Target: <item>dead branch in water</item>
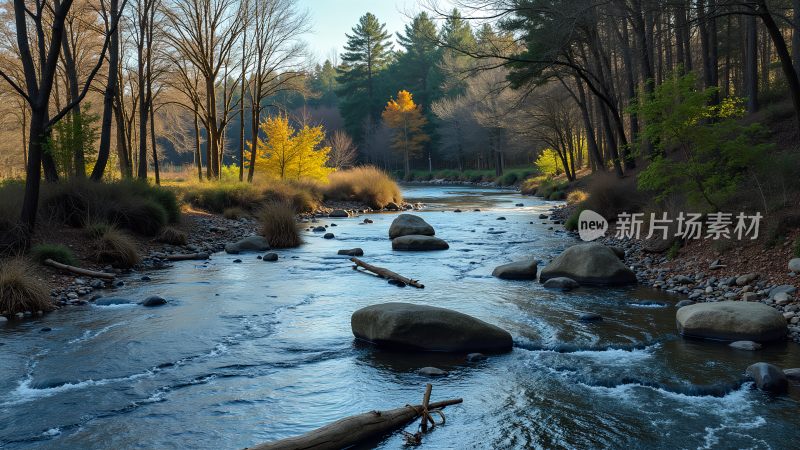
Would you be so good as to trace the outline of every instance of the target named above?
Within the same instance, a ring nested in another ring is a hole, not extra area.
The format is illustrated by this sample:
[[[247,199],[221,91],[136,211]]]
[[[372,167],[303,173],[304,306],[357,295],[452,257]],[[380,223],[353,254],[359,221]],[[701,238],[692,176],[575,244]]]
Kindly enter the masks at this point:
[[[354,257],[349,259],[355,264],[354,269],[355,271],[359,266],[370,272],[374,273],[380,277],[392,280],[421,289],[425,286],[415,280],[402,276],[390,270],[369,264],[362,261]]]
[[[91,277],[95,278],[110,279],[114,279],[115,275],[111,273],[102,272],[85,269],[57,262],[51,259],[46,259],[43,264],[78,275],[82,275]]]
[[[425,416],[423,419],[427,425],[428,420],[433,421],[430,417],[430,412],[437,412],[441,413],[440,409],[452,405],[462,403],[462,398],[448,400],[415,406],[410,405],[400,408],[384,411],[373,411],[353,416],[347,417],[302,435],[248,448],[252,450],[331,450],[345,448],[373,439],[378,438],[414,420],[421,415]],[[431,385],[426,386],[425,400],[430,399]]]

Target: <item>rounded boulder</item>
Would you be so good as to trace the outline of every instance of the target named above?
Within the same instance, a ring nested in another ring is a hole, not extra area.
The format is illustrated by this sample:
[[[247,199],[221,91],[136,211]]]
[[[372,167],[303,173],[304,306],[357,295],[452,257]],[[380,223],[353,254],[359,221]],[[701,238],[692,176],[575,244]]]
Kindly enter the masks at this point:
[[[565,250],[541,271],[540,280],[543,283],[552,278],[561,277],[571,278],[580,284],[589,285],[625,285],[637,283],[636,274],[623,264],[616,253],[611,248],[599,243],[585,243],[572,246]]]
[[[420,251],[443,250],[449,249],[449,244],[445,241],[434,236],[418,235],[408,235],[395,238],[392,241],[392,246],[393,250],[410,251]]]
[[[776,309],[761,303],[752,302],[720,301],[722,302],[699,303],[683,307],[677,310],[676,319],[679,331],[683,336],[729,341],[746,341],[765,342],[784,339],[787,333],[787,327],[785,319]]]
[[[389,229],[389,238],[394,239],[398,237],[410,235],[418,235],[431,236],[435,235],[435,231],[433,227],[420,217],[412,214],[399,214],[393,221]]]
[[[455,311],[443,308],[405,303],[386,303],[365,307],[355,312],[351,318],[352,331],[356,338],[378,346],[408,350],[439,352],[465,352],[501,353],[510,351],[512,347],[512,337],[507,331],[471,316]]]

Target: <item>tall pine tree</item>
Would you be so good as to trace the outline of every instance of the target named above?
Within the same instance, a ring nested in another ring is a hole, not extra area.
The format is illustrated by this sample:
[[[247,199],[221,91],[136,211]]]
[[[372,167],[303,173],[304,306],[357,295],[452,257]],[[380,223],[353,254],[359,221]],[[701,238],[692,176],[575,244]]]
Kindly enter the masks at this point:
[[[352,34],[347,34],[347,43],[342,57],[343,63],[338,69],[338,77],[339,89],[337,93],[341,99],[340,108],[348,132],[358,142],[362,142],[371,124],[379,123],[383,100],[379,90],[378,77],[391,61],[391,45],[388,41],[389,35],[385,29],[385,24],[380,23],[372,13],[366,13],[352,30]]]

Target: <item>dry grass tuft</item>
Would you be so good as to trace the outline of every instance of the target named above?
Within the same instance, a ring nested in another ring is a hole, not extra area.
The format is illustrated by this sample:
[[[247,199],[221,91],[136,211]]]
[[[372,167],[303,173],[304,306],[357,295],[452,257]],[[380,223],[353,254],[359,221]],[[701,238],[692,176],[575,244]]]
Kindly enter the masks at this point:
[[[230,207],[225,209],[222,214],[226,219],[233,220],[237,220],[247,215],[246,211],[240,207]]]
[[[40,270],[27,261],[20,258],[13,258],[0,263],[0,314],[11,315],[22,312],[51,311],[54,307],[50,295],[50,289],[47,283],[31,274]]]
[[[566,199],[568,204],[575,205],[583,202],[588,198],[588,194],[585,191],[578,189],[572,191],[568,194]]]
[[[93,245],[95,252],[95,257],[98,262],[111,264],[116,267],[121,268],[129,268],[137,264],[140,260],[136,245],[133,239],[124,233],[110,226],[105,232],[95,238]]]
[[[390,201],[398,204],[402,203],[402,195],[399,186],[387,173],[373,166],[363,166],[336,172],[329,175],[329,183],[324,190],[325,199],[338,200],[351,200],[360,201],[375,209],[383,209]]]
[[[271,202],[264,205],[264,207],[259,211],[258,215],[261,226],[261,233],[273,248],[291,248],[296,247],[302,244],[298,226],[295,219],[295,212],[293,206],[286,202]]]
[[[634,177],[620,179],[611,174],[595,174],[587,184],[588,197],[580,204],[586,209],[593,210],[609,220],[614,220],[621,212],[639,212],[645,203],[644,197],[636,188],[636,181]]]
[[[186,245],[187,241],[187,237],[186,233],[171,226],[168,226],[163,228],[156,240],[159,242],[172,245]]]

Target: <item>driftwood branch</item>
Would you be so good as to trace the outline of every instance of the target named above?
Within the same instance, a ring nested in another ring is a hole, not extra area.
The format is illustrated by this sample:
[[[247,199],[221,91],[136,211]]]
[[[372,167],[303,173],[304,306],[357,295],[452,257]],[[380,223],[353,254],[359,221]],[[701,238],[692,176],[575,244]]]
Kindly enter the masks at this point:
[[[408,405],[404,407],[385,411],[373,411],[345,418],[332,423],[303,435],[263,444],[248,449],[255,450],[330,450],[345,448],[373,439],[378,438],[416,419],[424,409],[422,405],[412,406]],[[428,409],[439,409],[451,405],[462,403],[462,398],[430,403]],[[429,391],[425,393],[429,399]]]
[[[374,273],[380,277],[397,281],[405,285],[409,285],[420,289],[424,288],[424,285],[415,280],[402,276],[390,270],[369,264],[362,261],[354,257],[349,259],[355,264],[354,269],[361,267],[370,272]]]
[[[95,271],[81,268],[57,262],[51,259],[46,259],[43,263],[46,265],[75,274],[87,276],[95,278],[110,279],[114,279],[115,275],[110,273]]]
[[[205,260],[209,258],[209,253],[193,253],[191,254],[169,254],[163,257],[165,259],[171,261],[198,260]]]

